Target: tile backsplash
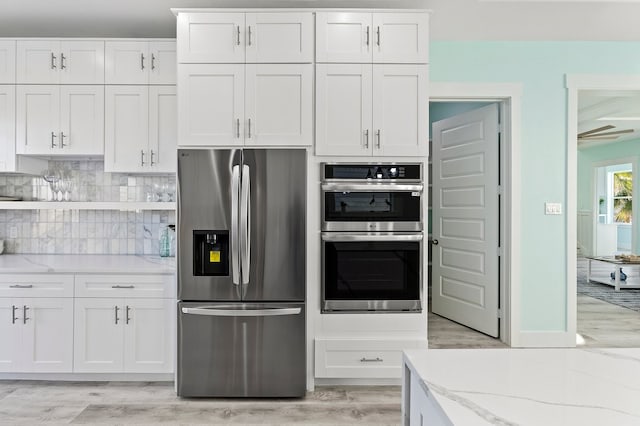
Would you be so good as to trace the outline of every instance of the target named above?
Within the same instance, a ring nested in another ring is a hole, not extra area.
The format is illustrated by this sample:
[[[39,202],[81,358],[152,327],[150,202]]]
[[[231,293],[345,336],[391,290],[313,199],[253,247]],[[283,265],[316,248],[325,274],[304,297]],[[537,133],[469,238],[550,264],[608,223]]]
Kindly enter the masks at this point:
[[[159,234],[169,224],[175,224],[175,211],[159,210],[131,211],[107,210],[73,210],[70,202],[69,209],[23,210],[0,210],[0,239],[5,239],[5,253],[60,254],[134,254],[159,255]],[[146,201],[155,195],[153,188],[175,186],[175,175],[134,175],[104,172],[102,161],[49,161],[49,169],[62,170],[65,176],[73,183],[70,195],[72,201]],[[2,175],[0,179],[0,195],[20,197],[25,200],[46,200],[52,196],[49,186],[41,177],[14,175]]]

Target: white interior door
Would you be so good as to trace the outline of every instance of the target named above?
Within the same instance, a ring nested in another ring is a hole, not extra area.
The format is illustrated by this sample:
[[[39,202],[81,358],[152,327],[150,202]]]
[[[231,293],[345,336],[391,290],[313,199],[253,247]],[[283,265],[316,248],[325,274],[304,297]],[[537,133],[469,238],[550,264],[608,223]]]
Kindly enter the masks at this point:
[[[340,12],[316,12],[316,61],[320,63],[325,62],[370,63],[372,59],[372,13]]]
[[[245,13],[217,13],[179,13],[177,27],[178,53],[178,63],[243,63],[245,58]]]
[[[60,64],[60,84],[104,84],[104,64],[105,58],[104,45],[104,41],[74,40],[74,41],[61,41]]]
[[[247,13],[245,17],[246,31],[246,63],[311,63],[313,59],[313,14],[309,12],[289,12],[281,13],[268,12],[264,13]]]
[[[250,145],[312,145],[312,134],[312,91],[313,85],[311,64],[246,64],[245,106],[245,144]]]
[[[149,158],[151,167],[151,171],[160,172],[175,173],[177,165],[177,100],[176,85],[169,86],[151,86],[149,89]]]
[[[15,85],[0,85],[0,172],[8,172],[15,171],[15,162],[16,164],[15,151],[16,147],[15,142]]]
[[[373,139],[372,126],[372,64],[316,64],[316,155],[371,155]]]
[[[60,42],[47,40],[21,40],[17,42],[16,69],[17,84],[57,84],[59,80],[60,54]]]
[[[59,373],[72,371],[73,347],[73,298],[24,298],[22,302],[23,314],[26,318],[23,322],[24,326],[22,352],[23,372]]]
[[[151,59],[149,53],[149,43],[145,41],[107,41],[105,44],[105,63],[104,67],[106,84],[148,84],[149,80],[149,73],[151,66]]]
[[[60,136],[61,153],[73,155],[104,155],[104,86],[100,85],[85,86],[81,85],[65,85],[60,87],[60,97],[61,109]]]
[[[177,73],[176,41],[169,41],[163,42],[157,41],[155,42],[150,42],[150,84],[159,84],[176,85]]]
[[[74,372],[122,372],[124,364],[123,352],[124,338],[125,312],[123,312],[123,300],[112,298],[75,298],[74,331]]]
[[[16,40],[0,40],[0,84],[14,84],[16,75]]]
[[[49,85],[18,85],[16,96],[16,147],[18,154],[31,154],[52,155],[61,154],[59,136],[60,91],[59,86]]]
[[[21,360],[22,358],[22,332],[23,328],[22,319],[22,299],[14,298],[0,298],[0,335],[2,339],[2,344],[0,344],[0,372],[15,372],[20,371],[22,364]]]
[[[499,175],[499,117],[498,104],[494,104],[433,123],[433,149],[432,296],[432,312],[494,337],[498,337],[499,277],[498,262],[499,236],[499,197],[498,193]]]
[[[173,371],[173,362],[172,337],[175,331],[173,326],[174,322],[175,301],[168,299],[126,299],[124,316],[125,322],[124,366],[125,372],[140,373],[167,373]]]

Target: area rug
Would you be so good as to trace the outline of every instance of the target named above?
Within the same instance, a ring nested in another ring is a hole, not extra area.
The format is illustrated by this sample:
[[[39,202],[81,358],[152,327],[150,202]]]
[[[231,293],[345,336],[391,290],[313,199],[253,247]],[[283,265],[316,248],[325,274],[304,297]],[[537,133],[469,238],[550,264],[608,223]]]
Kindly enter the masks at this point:
[[[609,285],[591,282],[587,281],[587,261],[579,258],[577,272],[577,293],[598,299],[609,303],[640,312],[640,289],[624,289],[619,291],[615,291],[614,287]],[[601,276],[606,276],[609,270],[613,271],[613,266],[594,262],[592,269],[592,273]],[[638,266],[632,270],[628,270],[623,267],[623,271],[629,275],[628,280],[631,279],[636,282],[640,282],[640,276],[638,276]]]

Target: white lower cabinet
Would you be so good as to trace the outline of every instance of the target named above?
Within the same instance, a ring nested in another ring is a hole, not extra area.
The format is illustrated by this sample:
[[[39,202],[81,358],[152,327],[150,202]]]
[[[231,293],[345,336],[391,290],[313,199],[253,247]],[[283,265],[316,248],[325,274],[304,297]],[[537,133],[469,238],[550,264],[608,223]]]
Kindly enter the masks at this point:
[[[74,372],[111,373],[119,372],[136,373],[170,373],[173,369],[173,335],[174,301],[169,299],[77,298],[75,308]]]
[[[4,343],[0,347],[0,372],[68,373],[72,371],[73,339],[73,298],[35,298],[0,298],[0,314],[3,318],[0,322],[0,337]]]

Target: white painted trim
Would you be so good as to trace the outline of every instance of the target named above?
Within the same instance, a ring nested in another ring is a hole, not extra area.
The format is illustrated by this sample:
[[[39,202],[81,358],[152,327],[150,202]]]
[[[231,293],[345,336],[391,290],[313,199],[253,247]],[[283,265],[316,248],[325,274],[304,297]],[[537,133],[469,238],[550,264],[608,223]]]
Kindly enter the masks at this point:
[[[529,348],[572,347],[576,346],[576,336],[575,332],[563,331],[520,331],[519,342],[518,347]]]
[[[387,386],[392,385],[401,385],[401,378],[385,379],[363,379],[351,378],[347,379],[337,378],[315,378],[315,386],[348,386],[352,385],[365,386],[374,386],[383,385]]]
[[[0,380],[44,380],[67,381],[118,381],[137,382],[142,381],[173,382],[175,377],[173,373],[0,373]]]
[[[567,158],[566,171],[567,175],[566,198],[566,232],[567,244],[566,261],[567,269],[566,273],[567,287],[567,333],[575,335],[577,327],[577,199],[577,150],[578,116],[578,91],[583,90],[640,90],[640,75],[623,75],[567,74],[565,79],[567,90]],[[575,342],[570,346],[575,346]]]
[[[516,347],[524,346],[521,339],[520,323],[521,309],[521,267],[520,263],[521,253],[520,240],[521,242],[521,181],[519,172],[521,163],[520,159],[521,143],[521,107],[522,83],[475,83],[431,82],[429,90],[431,101],[501,101],[504,107],[504,116],[505,120],[503,124],[507,162],[507,167],[504,182],[504,193],[506,197],[506,235],[505,260],[504,264],[507,281],[505,285],[505,298],[508,302],[503,308],[503,315],[501,331],[501,338],[506,344]]]

